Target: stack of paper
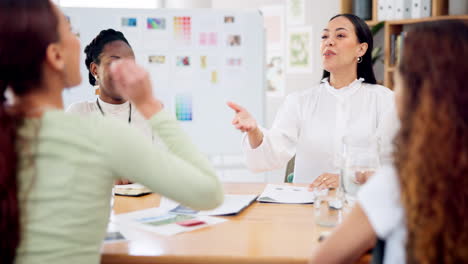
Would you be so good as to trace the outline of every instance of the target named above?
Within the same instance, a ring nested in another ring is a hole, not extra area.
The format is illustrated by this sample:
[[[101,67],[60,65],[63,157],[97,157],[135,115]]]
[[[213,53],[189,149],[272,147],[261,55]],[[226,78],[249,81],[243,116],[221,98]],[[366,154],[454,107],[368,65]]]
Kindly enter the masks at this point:
[[[177,205],[177,206],[169,212],[179,214],[196,215],[219,216],[236,215],[251,204],[257,197],[257,195],[225,195],[223,204],[220,206],[212,210],[202,211],[198,211],[185,207],[181,205]]]
[[[308,187],[300,187],[284,185],[280,185],[268,184],[265,188],[263,192],[257,200],[261,202],[272,203],[300,204],[304,204],[313,203],[316,197],[315,192],[309,191]]]

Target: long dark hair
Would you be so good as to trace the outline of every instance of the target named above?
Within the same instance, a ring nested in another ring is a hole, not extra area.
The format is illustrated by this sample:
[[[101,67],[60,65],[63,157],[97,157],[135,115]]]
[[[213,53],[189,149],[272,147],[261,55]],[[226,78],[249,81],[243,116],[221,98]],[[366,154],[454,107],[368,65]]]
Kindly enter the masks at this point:
[[[414,26],[406,34],[399,70],[402,80],[401,115],[401,127],[396,139],[395,163],[400,183],[402,202],[405,212],[405,220],[408,231],[406,250],[407,263],[468,263],[468,226],[466,220],[468,216],[468,93],[466,82],[466,76],[468,52],[468,25],[459,20],[422,23]]]
[[[111,29],[103,30],[85,47],[84,53],[86,54],[85,64],[89,72],[88,75],[89,81],[91,85],[96,85],[96,80],[91,72],[90,67],[91,63],[93,62],[99,65],[100,61],[100,56],[106,44],[115,41],[123,41],[131,48],[130,44],[125,37],[122,32]]]
[[[16,95],[24,95],[30,92],[32,88],[41,83],[42,73],[42,64],[45,58],[46,50],[49,44],[58,40],[58,34],[57,29],[58,21],[51,4],[49,0],[1,0],[0,5],[0,147],[0,233],[2,237],[0,241],[0,262],[9,264],[14,262],[16,251],[21,239],[20,230],[20,213],[18,201],[17,163],[16,144],[16,130],[22,118],[7,111],[5,92],[8,87]]]
[[[362,62],[357,64],[357,78],[364,78],[364,82],[372,84],[376,84],[377,82],[374,73],[372,63],[373,36],[367,24],[360,18],[355,15],[351,14],[340,14],[333,17],[328,21],[331,21],[338,17],[346,17],[354,26],[355,31],[359,43],[368,43],[368,48],[366,52],[362,57]],[[322,79],[330,77],[330,72],[324,70],[323,72]]]

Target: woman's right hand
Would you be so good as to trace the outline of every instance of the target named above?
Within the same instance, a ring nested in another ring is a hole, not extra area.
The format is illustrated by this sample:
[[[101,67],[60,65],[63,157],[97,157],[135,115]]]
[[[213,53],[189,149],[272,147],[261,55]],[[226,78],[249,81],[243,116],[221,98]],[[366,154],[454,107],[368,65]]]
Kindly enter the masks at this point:
[[[233,102],[227,102],[227,105],[236,112],[234,117],[232,123],[236,128],[243,132],[247,132],[251,148],[255,149],[262,143],[263,139],[263,133],[259,128],[256,121],[253,117],[247,110]]]
[[[256,121],[248,111],[244,108],[237,104],[233,102],[227,102],[227,105],[236,112],[236,113],[232,121],[232,124],[238,129],[243,132],[250,132],[258,128],[257,125]]]
[[[138,108],[139,112],[148,119],[161,110],[163,106],[160,101],[153,97],[153,91],[148,72],[131,60],[122,59],[112,63],[110,70],[114,86],[123,97],[131,101]]]

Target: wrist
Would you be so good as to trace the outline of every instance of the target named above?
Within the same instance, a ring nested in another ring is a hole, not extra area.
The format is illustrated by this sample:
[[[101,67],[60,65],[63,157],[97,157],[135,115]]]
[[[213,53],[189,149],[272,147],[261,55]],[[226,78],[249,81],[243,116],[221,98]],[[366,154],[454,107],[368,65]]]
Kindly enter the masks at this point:
[[[140,113],[147,119],[149,119],[154,115],[158,113],[163,109],[163,105],[162,102],[154,98],[143,103],[141,103],[136,105]]]
[[[263,133],[259,128],[258,126],[252,130],[249,133],[248,131],[248,136],[251,148],[254,149],[261,145],[261,144],[263,141]]]

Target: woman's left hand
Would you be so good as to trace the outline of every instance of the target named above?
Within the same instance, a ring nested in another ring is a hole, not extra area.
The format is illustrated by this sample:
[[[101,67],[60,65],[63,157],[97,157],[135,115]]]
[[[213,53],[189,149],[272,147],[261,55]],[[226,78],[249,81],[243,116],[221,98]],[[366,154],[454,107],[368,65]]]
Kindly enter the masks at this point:
[[[337,188],[339,184],[339,174],[328,173],[324,173],[318,177],[317,178],[313,183],[309,185],[309,188],[312,189],[316,188],[320,189]]]

